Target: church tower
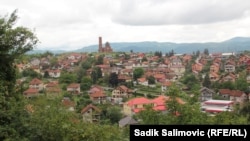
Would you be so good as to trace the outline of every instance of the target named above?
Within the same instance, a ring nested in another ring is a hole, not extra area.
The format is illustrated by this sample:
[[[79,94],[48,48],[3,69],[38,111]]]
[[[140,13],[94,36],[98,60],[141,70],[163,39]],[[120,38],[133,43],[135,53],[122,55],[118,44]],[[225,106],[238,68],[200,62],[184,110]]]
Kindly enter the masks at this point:
[[[113,52],[113,51],[109,43],[107,42],[106,41],[105,46],[103,46],[102,41],[102,37],[99,37],[99,45],[98,52],[102,52],[107,53]]]
[[[102,52],[102,37],[99,37],[99,47],[98,52]]]

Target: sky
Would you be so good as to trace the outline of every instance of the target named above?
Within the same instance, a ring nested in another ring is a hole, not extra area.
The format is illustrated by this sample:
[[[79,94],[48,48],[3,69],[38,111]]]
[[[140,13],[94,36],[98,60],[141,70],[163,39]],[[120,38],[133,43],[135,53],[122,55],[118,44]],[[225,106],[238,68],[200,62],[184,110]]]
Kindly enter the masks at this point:
[[[183,43],[200,42],[218,42],[227,40],[234,37],[250,37],[250,0],[0,0],[0,17],[10,15],[15,9],[19,18],[16,25],[27,27],[35,33],[40,42],[35,49],[49,49],[72,50],[82,48],[91,45],[98,44],[98,37],[102,37],[103,43],[108,42],[112,43],[117,42],[137,42],[146,41],[169,42]]]

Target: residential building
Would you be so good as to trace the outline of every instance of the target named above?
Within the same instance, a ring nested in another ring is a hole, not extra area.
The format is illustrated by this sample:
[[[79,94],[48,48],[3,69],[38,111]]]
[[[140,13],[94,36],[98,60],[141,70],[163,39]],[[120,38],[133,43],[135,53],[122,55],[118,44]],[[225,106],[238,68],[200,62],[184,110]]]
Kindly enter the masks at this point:
[[[81,90],[80,92],[80,84],[78,83],[72,83],[68,85],[67,88],[67,92],[69,92],[71,94],[80,94]]]
[[[93,123],[98,122],[100,119],[101,114],[101,110],[97,107],[91,104],[88,105],[81,110],[81,114],[83,119],[83,121],[85,121]]]
[[[29,84],[29,88],[39,89],[38,90],[40,91],[44,89],[44,84],[40,79],[36,78],[35,78],[31,80]]]
[[[214,91],[208,88],[204,87],[203,86],[200,90],[200,101],[204,101],[211,100],[213,99],[213,95],[216,93]]]
[[[122,102],[123,97],[124,98],[128,98],[132,96],[133,90],[126,87],[127,86],[122,85],[117,87],[112,91],[112,100],[114,103],[118,103]]]

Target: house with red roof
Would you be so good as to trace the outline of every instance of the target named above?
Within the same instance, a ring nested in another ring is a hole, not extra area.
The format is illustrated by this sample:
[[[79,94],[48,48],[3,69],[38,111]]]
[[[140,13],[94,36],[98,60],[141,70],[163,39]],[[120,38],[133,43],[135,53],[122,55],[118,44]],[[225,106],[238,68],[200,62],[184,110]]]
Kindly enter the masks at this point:
[[[229,74],[226,74],[223,76],[222,77],[219,81],[222,82],[235,82],[238,76],[236,74],[232,73],[227,73]]]
[[[166,91],[172,84],[172,82],[170,81],[165,81],[161,83],[161,88],[162,92],[166,92]]]
[[[128,75],[126,75],[122,74],[124,75],[120,74],[118,76],[118,81],[121,82],[131,82],[132,81],[132,77]]]
[[[235,72],[235,70],[236,66],[235,68],[236,63],[232,60],[229,60],[225,62],[224,67],[225,72]]]
[[[209,75],[210,81],[214,82],[215,81],[219,80],[219,75],[215,72],[210,72]]]
[[[218,73],[219,71],[219,64],[217,63],[213,63],[210,67],[210,72],[213,73]]]
[[[166,79],[166,75],[164,74],[154,74],[153,76],[157,82],[164,82]]]
[[[153,109],[159,111],[165,111],[167,110],[166,103],[169,99],[169,97],[167,96],[161,95],[153,99],[148,99],[144,97],[140,97],[134,98],[128,101],[123,104],[123,113],[128,116],[131,116],[137,113],[138,113],[143,110],[148,106],[152,106]],[[183,104],[185,103],[182,99],[178,98],[176,99],[178,103]]]
[[[97,122],[100,120],[101,110],[97,107],[92,104],[90,104],[88,105],[81,110],[81,114],[83,119],[83,121],[92,122],[90,123]]]
[[[138,84],[146,86],[148,86],[148,80],[144,77],[139,78],[137,80]]]
[[[75,109],[76,103],[73,101],[68,97],[64,97],[62,100],[62,105],[70,111],[74,111]]]
[[[57,81],[52,81],[54,82],[50,82],[45,85],[45,90],[46,96],[50,97],[59,96],[61,95],[62,90],[59,85]]]
[[[98,92],[103,91],[103,88],[101,86],[97,85],[92,85],[89,91],[87,92],[90,94]]]
[[[67,92],[71,93],[72,94],[80,94],[81,90],[80,92],[80,84],[78,83],[72,83],[68,85],[67,88]]]
[[[192,55],[186,54],[182,57],[184,63],[186,64],[187,63],[190,61],[191,61],[192,57]]]
[[[30,98],[39,96],[39,90],[35,88],[28,88],[27,90],[23,92],[24,97],[26,98]]]
[[[115,103],[119,103],[121,102],[123,98],[128,98],[132,96],[133,91],[134,90],[130,89],[124,85],[123,85],[116,87],[112,92],[112,101]]]
[[[230,101],[234,101],[234,103],[242,103],[248,99],[248,96],[245,92],[238,90],[222,89],[219,89],[219,95],[223,96],[225,98],[229,99]]]
[[[53,78],[59,78],[61,74],[61,70],[57,69],[51,69],[53,70],[48,70],[49,76]]]
[[[31,80],[29,84],[29,88],[39,89],[38,90],[40,91],[44,89],[44,83],[42,82],[43,81],[37,78],[35,78]]]
[[[94,93],[91,93],[89,94],[90,98],[91,99],[93,103],[97,103],[101,104],[102,103],[106,103],[107,100],[106,99],[107,97],[105,93],[103,92],[105,91],[98,91]]]
[[[79,53],[72,53],[66,57],[68,58],[66,59],[73,60],[80,60],[82,57],[83,56]]]
[[[196,63],[192,64],[192,73],[193,71],[196,75],[197,74],[202,71],[203,67],[204,66],[200,63]]]

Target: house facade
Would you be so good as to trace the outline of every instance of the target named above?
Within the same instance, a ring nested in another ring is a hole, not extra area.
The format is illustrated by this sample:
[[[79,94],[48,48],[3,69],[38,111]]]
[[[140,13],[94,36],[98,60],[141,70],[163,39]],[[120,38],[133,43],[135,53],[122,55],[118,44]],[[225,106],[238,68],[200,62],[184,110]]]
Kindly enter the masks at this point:
[[[71,94],[80,94],[81,90],[80,92],[80,84],[78,83],[73,83],[67,86],[67,92],[69,92]]]
[[[200,89],[200,101],[204,101],[211,100],[213,99],[213,95],[216,93],[214,91],[205,87],[204,87]]]
[[[29,88],[39,89],[37,90],[40,91],[44,89],[44,84],[40,79],[36,78],[35,78],[31,80],[29,84]]]
[[[83,119],[83,121],[94,123],[99,121],[100,119],[101,114],[101,110],[97,107],[91,104],[88,105],[81,110],[81,114]]]
[[[126,87],[127,86],[122,85],[117,87],[112,91],[112,101],[115,103],[119,103],[121,102],[123,98],[128,98],[132,96],[133,90]]]

